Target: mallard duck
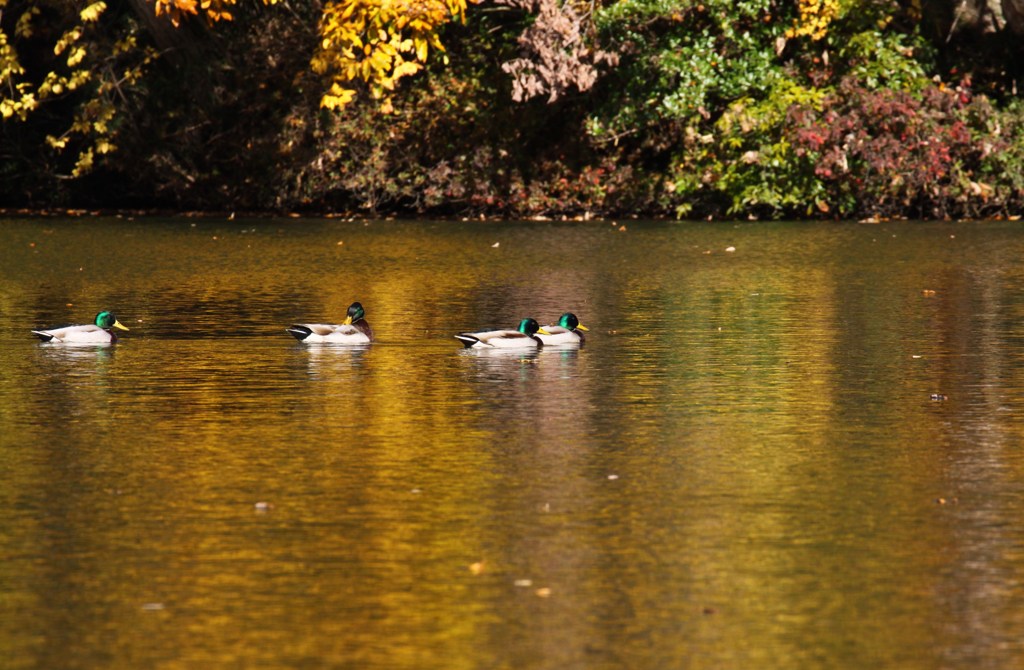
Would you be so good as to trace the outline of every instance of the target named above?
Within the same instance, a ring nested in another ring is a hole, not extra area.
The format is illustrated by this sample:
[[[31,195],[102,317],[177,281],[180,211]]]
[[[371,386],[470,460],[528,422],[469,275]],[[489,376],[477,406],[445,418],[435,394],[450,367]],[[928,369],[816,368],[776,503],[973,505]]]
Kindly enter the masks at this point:
[[[111,311],[101,311],[96,316],[93,324],[73,325],[43,330],[32,330],[43,342],[53,343],[84,344],[114,344],[118,339],[112,328],[128,331],[129,328],[121,324]]]
[[[467,348],[512,348],[535,349],[543,345],[537,334],[547,334],[546,330],[542,329],[534,318],[524,318],[520,323],[517,330],[497,330],[468,333],[461,333],[454,336]]]
[[[359,302],[355,302],[347,309],[347,316],[342,324],[294,324],[285,329],[298,340],[307,343],[365,344],[373,341],[373,333],[369,324],[365,319],[365,312],[363,307]]]
[[[545,345],[580,344],[584,344],[585,338],[582,331],[589,331],[586,327],[580,323],[576,315],[568,311],[562,315],[556,325],[549,325],[542,327],[548,334],[537,335]]]

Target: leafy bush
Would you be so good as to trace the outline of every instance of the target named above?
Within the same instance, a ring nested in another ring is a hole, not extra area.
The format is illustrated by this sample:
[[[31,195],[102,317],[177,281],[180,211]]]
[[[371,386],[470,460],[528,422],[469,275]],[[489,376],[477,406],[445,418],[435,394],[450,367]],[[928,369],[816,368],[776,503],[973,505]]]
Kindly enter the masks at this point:
[[[608,76],[601,104],[590,120],[589,129],[597,141],[645,134],[644,130],[711,114],[723,103],[772,87],[784,74],[775,52],[777,40],[781,39],[788,21],[775,15],[779,8],[773,0],[744,0],[737,2],[718,0],[679,3],[662,0],[621,0],[602,9],[597,15],[597,26],[602,32],[602,43],[618,49],[621,55],[621,66]]]
[[[335,92],[338,110],[323,110],[324,80],[309,69],[312,56],[325,48],[318,25],[325,4],[163,0],[162,5],[234,16],[211,27],[188,21],[179,28],[139,10],[148,3],[59,3],[52,0],[9,0],[0,20],[7,47],[0,49],[1,106],[9,118],[0,128],[0,198],[6,204],[158,207],[497,216],[617,215],[731,217],[988,216],[1010,214],[1024,201],[1024,106],[1015,101],[1021,49],[1018,40],[985,41],[983,67],[974,58],[981,48],[950,27],[956,0],[905,3],[891,0],[608,0],[602,5],[550,0],[504,0],[470,7],[464,23],[450,21],[433,39],[443,40],[448,57],[423,60],[423,43],[400,41],[396,47],[418,63],[394,71],[381,102]],[[365,49],[350,54],[360,69],[373,54]]]
[[[676,213],[683,215],[700,212],[724,213],[731,216],[747,213],[752,216],[760,214],[777,215],[799,212],[807,204],[822,203],[823,187],[814,174],[813,165],[793,149],[792,142],[785,135],[788,112],[793,107],[819,108],[826,94],[823,90],[804,87],[787,80],[780,80],[775,88],[762,99],[745,97],[734,102],[724,111],[708,135],[691,134],[672,166],[670,189],[680,200]]]
[[[997,134],[983,136],[992,111],[985,100],[974,101],[966,84],[952,89],[933,85],[917,95],[891,89],[871,90],[849,77],[826,99],[820,110],[805,106],[794,106],[789,114],[787,135],[797,155],[814,161],[814,173],[824,187],[826,201],[838,216],[892,216],[900,214],[919,217],[964,216],[975,196],[987,195],[990,187],[976,180],[986,153],[985,141],[992,147],[1003,142]]]

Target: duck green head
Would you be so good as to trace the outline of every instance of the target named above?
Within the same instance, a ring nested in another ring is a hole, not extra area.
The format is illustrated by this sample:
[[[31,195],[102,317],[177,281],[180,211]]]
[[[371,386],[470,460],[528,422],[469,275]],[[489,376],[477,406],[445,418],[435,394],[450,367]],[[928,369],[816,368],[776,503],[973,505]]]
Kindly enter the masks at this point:
[[[130,329],[123,325],[118,321],[113,313],[109,311],[102,311],[97,314],[94,322],[96,326],[108,330],[111,328],[116,328],[127,331]]]
[[[551,334],[542,328],[536,320],[532,318],[524,318],[520,323],[517,330],[522,333],[531,336],[537,333],[546,334],[544,335]]]
[[[574,330],[578,329],[584,331],[588,331],[589,329],[581,324],[575,314],[567,312],[560,317],[557,325],[570,330]]]
[[[344,322],[345,325],[349,325],[364,318],[365,316],[365,312],[363,307],[360,302],[355,302],[347,309],[347,316]]]

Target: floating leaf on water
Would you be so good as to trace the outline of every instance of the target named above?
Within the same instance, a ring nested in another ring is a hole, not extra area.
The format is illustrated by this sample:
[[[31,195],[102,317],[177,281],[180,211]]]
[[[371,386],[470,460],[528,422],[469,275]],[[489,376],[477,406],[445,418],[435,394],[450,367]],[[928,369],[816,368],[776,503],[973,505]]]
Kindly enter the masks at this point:
[[[725,250],[727,252],[735,252],[736,250],[737,249],[733,246],[728,246],[730,247],[726,247]]]
[[[500,246],[500,242],[496,242],[490,246],[492,247],[490,248],[497,248]]]
[[[944,401],[948,399],[947,395],[939,393],[934,393],[929,396],[932,401]]]
[[[934,290],[929,289],[925,289],[922,291],[922,295],[926,297],[932,297],[936,295],[936,291]]]
[[[550,596],[552,592],[551,588],[547,587],[541,587],[536,590],[535,593],[538,597],[546,598]]]
[[[514,586],[522,588],[530,587],[533,583],[531,579],[518,579],[514,581]]]
[[[619,475],[615,474],[610,474],[606,477],[610,480],[617,480],[619,477]]]
[[[156,602],[152,602],[150,603],[146,603],[141,606],[142,611],[160,611],[165,609],[165,604]]]
[[[254,503],[254,509],[258,512],[266,512],[273,508],[272,503],[262,501]]]
[[[468,567],[470,572],[474,575],[479,575],[483,573],[485,569],[485,561],[480,561],[472,563]]]

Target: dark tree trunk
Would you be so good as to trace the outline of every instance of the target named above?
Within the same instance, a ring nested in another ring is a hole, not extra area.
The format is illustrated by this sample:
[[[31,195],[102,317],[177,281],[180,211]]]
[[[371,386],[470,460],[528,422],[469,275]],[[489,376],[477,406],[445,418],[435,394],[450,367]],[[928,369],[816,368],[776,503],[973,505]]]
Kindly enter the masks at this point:
[[[934,4],[940,6],[949,17],[949,35],[955,34],[960,31],[969,31],[984,35],[990,35],[1009,31],[1016,34],[1024,34],[1024,0],[943,0]]]
[[[1006,20],[1007,26],[1011,31],[1017,35],[1024,35],[1024,0],[1002,0],[1003,13]]]

